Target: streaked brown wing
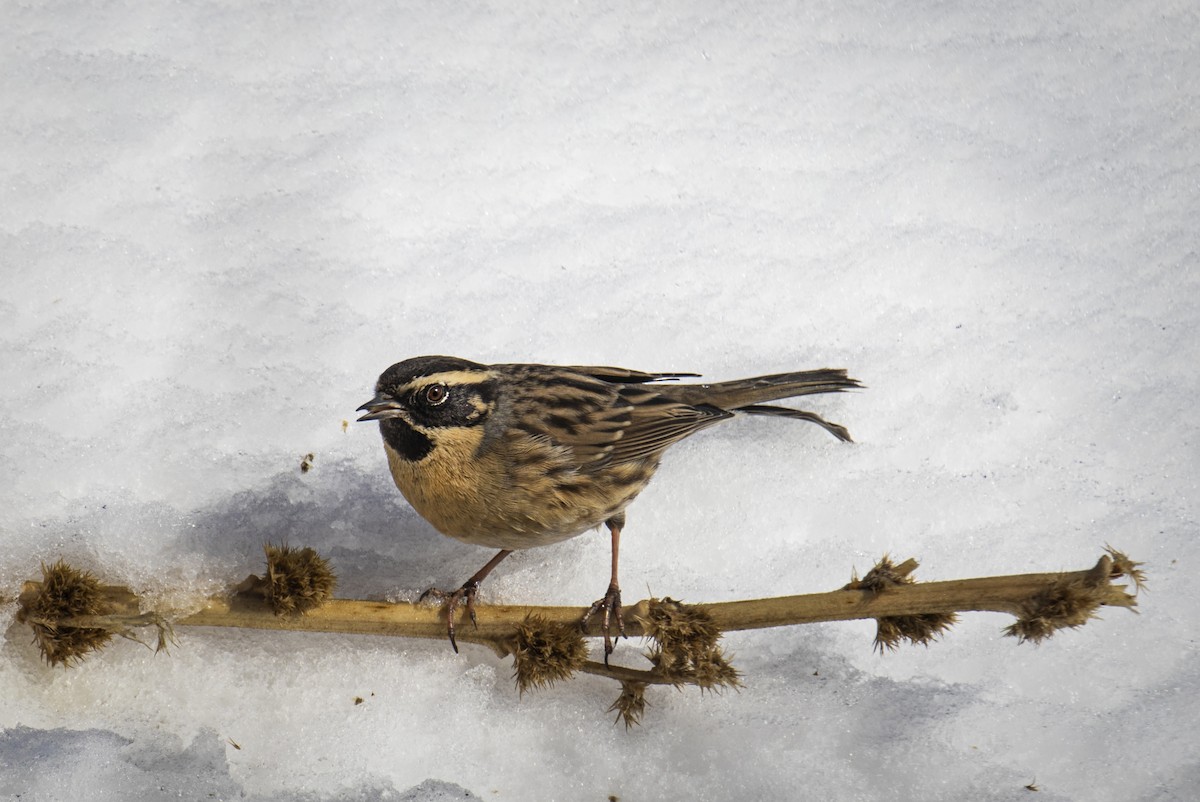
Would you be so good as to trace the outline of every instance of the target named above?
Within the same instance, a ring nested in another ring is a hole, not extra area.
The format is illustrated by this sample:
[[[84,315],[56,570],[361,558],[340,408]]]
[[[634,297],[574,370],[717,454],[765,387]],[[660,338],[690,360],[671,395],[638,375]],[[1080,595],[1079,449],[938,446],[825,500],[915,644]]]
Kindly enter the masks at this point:
[[[633,406],[620,396],[620,386],[564,367],[536,365],[504,365],[504,371],[511,379],[506,388],[513,410],[525,410],[524,414],[516,413],[512,426],[515,431],[571,450],[572,460],[581,471],[594,470],[610,462],[614,448],[633,421]],[[536,417],[529,413],[534,410],[538,411]]]
[[[535,365],[502,365],[513,378],[508,391],[512,395],[514,409],[541,410],[537,418],[515,421],[514,426],[525,434],[571,449],[579,471],[594,471],[612,463],[627,462],[656,457],[669,446],[697,431],[732,416],[730,412],[708,404],[691,405],[665,398],[650,387],[636,386],[647,382],[690,374],[652,374],[618,368],[596,367],[577,368]]]
[[[638,384],[659,381],[671,381],[681,378],[692,378],[701,376],[695,373],[652,373],[622,368],[606,366],[570,366],[562,369],[571,371],[604,381],[620,384]]]
[[[632,406],[632,421],[614,445],[610,458],[610,462],[625,462],[660,456],[666,448],[700,430],[733,416],[730,412],[705,404],[695,406],[669,400],[646,388],[627,387],[621,390],[621,395]]]

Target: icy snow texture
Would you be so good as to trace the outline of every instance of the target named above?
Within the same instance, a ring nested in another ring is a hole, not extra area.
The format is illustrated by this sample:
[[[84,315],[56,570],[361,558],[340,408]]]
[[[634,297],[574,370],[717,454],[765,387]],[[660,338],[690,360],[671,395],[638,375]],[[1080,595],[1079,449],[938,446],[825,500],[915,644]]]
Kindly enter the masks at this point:
[[[122,640],[71,671],[43,668],[9,604],[0,609],[0,795],[36,798],[444,799],[466,791],[481,799],[1025,799],[1035,777],[1043,800],[1192,800],[1200,784],[1196,569],[1200,336],[1200,22],[1194,2],[485,4],[6,2],[0,34],[0,458],[7,470],[0,514],[0,595],[58,556],[181,608],[258,569],[264,540],[313,545],[332,557],[346,596],[397,597],[463,580],[489,553],[441,538],[408,509],[389,482],[374,425],[343,425],[387,364],[420,353],[698,371],[719,378],[818,366],[847,367],[870,389],[809,404],[849,427],[859,443],[840,445],[815,427],[774,420],[735,421],[678,446],[631,512],[622,555],[625,592],[706,601],[834,589],[885,551],[922,559],[922,579],[1088,567],[1107,541],[1146,561],[1153,585],[1137,617],[1121,610],[1036,648],[999,636],[1005,616],[971,615],[942,644],[878,657],[865,622],[730,635],[747,688],[718,697],[654,689],[645,726],[628,733],[603,713],[618,689],[592,677],[518,698],[506,663],[481,649],[382,639],[187,630],[169,657]],[[606,584],[607,538],[591,536],[511,558],[484,588],[490,601],[587,604]],[[618,657],[636,664],[639,645],[622,642]]]

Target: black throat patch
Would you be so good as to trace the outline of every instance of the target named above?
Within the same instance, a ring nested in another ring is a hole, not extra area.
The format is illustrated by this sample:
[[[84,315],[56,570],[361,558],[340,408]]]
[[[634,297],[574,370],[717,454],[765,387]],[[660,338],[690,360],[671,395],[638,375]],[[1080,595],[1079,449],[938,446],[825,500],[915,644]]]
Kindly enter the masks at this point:
[[[402,418],[388,418],[380,421],[380,428],[384,441],[390,447],[405,459],[415,462],[419,461],[426,457],[433,449],[433,443],[430,438],[415,429]]]

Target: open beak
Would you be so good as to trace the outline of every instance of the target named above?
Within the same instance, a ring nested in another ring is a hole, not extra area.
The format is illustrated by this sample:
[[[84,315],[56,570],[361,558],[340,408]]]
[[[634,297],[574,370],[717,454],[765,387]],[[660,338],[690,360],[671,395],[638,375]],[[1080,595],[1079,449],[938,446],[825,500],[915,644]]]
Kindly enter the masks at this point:
[[[376,394],[371,400],[357,408],[357,411],[367,411],[364,415],[357,419],[359,422],[399,417],[403,414],[403,406],[393,398],[381,392]]]

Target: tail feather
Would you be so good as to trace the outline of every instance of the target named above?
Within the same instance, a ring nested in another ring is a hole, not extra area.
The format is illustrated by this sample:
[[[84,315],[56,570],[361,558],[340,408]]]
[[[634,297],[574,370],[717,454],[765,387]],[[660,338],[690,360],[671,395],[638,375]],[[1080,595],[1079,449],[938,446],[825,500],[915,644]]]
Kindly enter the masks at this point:
[[[863,386],[856,380],[848,377],[844,369],[820,369],[808,371],[775,374],[710,384],[694,384],[664,385],[655,389],[661,394],[684,403],[695,404],[710,404],[730,410],[776,400],[807,395],[839,392]]]
[[[761,405],[752,405],[735,409],[732,411],[756,415],[765,415],[790,418],[808,421],[817,424],[843,442],[854,442],[847,429],[839,424],[830,422],[813,412],[780,407]]]
[[[844,369],[821,369],[808,371],[775,374],[710,384],[655,385],[655,392],[674,401],[695,406],[711,405],[724,410],[755,415],[783,417],[807,421],[819,425],[839,440],[853,442],[846,427],[827,421],[813,412],[763,404],[765,402],[808,395],[840,392],[863,387],[857,380],[849,377]]]

